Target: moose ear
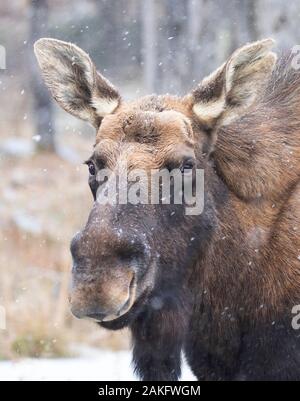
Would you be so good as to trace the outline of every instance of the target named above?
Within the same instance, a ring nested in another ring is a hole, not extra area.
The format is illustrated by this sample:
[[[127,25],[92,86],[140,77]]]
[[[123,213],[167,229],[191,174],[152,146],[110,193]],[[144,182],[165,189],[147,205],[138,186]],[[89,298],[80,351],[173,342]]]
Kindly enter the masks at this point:
[[[209,127],[213,126],[222,115],[222,121],[231,120],[250,107],[255,101],[265,86],[276,62],[277,56],[269,50],[274,44],[273,39],[267,39],[257,42],[251,43],[242,47],[235,51],[229,59],[225,63],[209,76],[202,81],[192,94],[193,111],[202,122]]]
[[[90,122],[94,127],[98,128],[104,116],[111,113],[117,108],[120,103],[120,97],[117,91],[110,82],[97,72],[95,66],[88,55],[76,45],[58,40],[46,38],[42,38],[37,41],[34,46],[34,50],[43,75],[44,81],[51,92],[53,97],[64,110],[79,118]]]

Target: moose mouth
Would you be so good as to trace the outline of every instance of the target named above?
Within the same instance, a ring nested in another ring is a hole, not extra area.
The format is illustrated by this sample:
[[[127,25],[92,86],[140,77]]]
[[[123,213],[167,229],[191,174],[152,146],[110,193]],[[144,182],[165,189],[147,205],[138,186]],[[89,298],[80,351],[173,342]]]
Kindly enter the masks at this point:
[[[104,317],[98,316],[96,315],[93,320],[99,323],[106,322],[110,322],[115,320],[119,318],[129,312],[133,305],[135,301],[136,297],[136,293],[137,285],[136,280],[134,275],[129,286],[129,295],[127,300],[125,303],[117,313],[108,315]]]
[[[143,310],[146,304],[148,299],[151,292],[149,288],[139,295],[136,300],[133,296],[126,308],[122,308],[122,310],[118,315],[110,316],[110,320],[107,320],[107,318],[97,322],[102,327],[106,329],[113,330],[119,330],[123,328],[128,326]],[[133,289],[136,291],[136,288]]]

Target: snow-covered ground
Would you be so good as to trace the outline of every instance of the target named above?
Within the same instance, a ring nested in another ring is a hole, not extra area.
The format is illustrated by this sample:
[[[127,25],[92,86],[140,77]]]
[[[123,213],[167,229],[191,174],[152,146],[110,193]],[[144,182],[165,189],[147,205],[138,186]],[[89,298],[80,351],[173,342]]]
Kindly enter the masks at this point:
[[[25,359],[18,361],[8,361],[0,362],[0,380],[87,380],[103,381],[110,380],[116,381],[121,380],[137,380],[133,373],[131,366],[131,353],[128,351],[120,351],[116,352],[88,349],[83,352],[81,357],[64,359]],[[194,380],[194,377],[187,365],[184,362],[182,380]]]

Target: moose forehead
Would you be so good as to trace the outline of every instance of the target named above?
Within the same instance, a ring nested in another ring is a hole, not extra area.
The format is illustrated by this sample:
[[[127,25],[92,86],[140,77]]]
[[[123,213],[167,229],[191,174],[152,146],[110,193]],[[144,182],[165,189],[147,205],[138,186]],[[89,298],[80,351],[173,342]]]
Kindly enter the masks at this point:
[[[145,110],[135,105],[136,104],[121,106],[119,110],[113,114],[104,117],[96,137],[95,155],[104,155],[106,159],[115,159],[125,149],[136,156],[139,152],[145,157],[145,161],[155,154],[161,158],[179,155],[182,153],[188,153],[192,151],[194,143],[194,137],[190,119],[183,112],[176,110],[163,109],[157,110]]]
[[[96,148],[107,139],[116,146],[132,144],[136,152],[142,148],[167,154],[170,150],[180,146],[192,146],[193,137],[191,120],[197,137],[197,150],[206,147],[212,148],[217,139],[216,128],[240,118],[246,111],[251,109],[260,98],[267,85],[276,61],[276,55],[270,50],[274,42],[268,39],[246,45],[235,51],[229,59],[214,72],[203,80],[193,92],[182,98],[167,95],[145,97],[136,102],[128,103],[123,102],[119,93],[113,85],[98,72],[89,55],[75,45],[54,39],[44,38],[35,42],[35,52],[46,83],[54,98],[67,112],[89,122],[97,129]],[[206,136],[214,129],[214,135]]]

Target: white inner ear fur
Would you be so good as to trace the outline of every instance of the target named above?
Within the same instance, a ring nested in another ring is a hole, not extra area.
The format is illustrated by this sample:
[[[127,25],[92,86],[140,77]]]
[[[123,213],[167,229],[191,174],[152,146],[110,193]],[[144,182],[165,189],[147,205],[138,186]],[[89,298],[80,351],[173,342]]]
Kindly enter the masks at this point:
[[[225,107],[225,93],[223,92],[221,97],[219,99],[210,101],[208,102],[202,102],[197,103],[193,106],[193,110],[196,115],[201,119],[207,121],[205,120],[210,120],[216,118],[224,111]]]
[[[96,69],[88,54],[74,44],[69,43],[49,38],[44,38],[38,40],[35,44],[35,53],[43,74],[44,79],[54,98],[60,105],[65,110],[75,116],[89,122],[98,129],[99,125],[99,119],[113,112],[118,106],[120,102],[118,93],[114,87],[101,74],[97,73]],[[87,99],[87,93],[92,95]],[[74,103],[71,99],[74,98]]]
[[[217,118],[225,111],[226,105],[226,98],[230,91],[238,98],[242,100],[241,107],[247,108],[254,100],[263,85],[266,77],[271,71],[276,61],[276,55],[269,50],[273,46],[274,41],[269,39],[250,44],[243,47],[234,52],[228,62],[224,64],[202,81],[201,86],[206,86],[213,82],[225,68],[225,74],[222,93],[218,99],[209,100],[208,102],[204,101],[199,101],[193,105],[193,112],[202,120],[208,123]],[[246,81],[244,77],[248,77]]]
[[[256,66],[262,66],[264,60],[274,59],[274,64],[277,58],[276,54],[270,51],[271,47],[273,47],[274,43],[273,39],[266,39],[259,42],[251,43],[242,47],[234,52],[229,61],[226,68],[226,77],[225,82],[226,94],[232,89],[233,81],[236,75],[247,75],[247,71],[253,73],[258,72]]]
[[[101,117],[103,117],[107,115],[112,113],[118,106],[119,104],[119,100],[117,99],[97,98],[93,98],[92,101],[92,105],[96,110],[97,114]]]

